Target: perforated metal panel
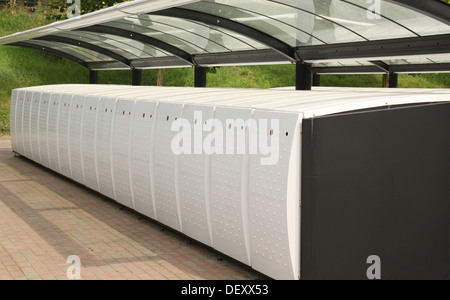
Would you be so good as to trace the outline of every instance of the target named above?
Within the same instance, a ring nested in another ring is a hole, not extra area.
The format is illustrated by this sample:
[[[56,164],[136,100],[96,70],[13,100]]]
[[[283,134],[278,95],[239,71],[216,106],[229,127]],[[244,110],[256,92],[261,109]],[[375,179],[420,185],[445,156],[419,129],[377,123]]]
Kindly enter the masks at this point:
[[[19,92],[19,91],[20,90],[16,89],[11,92],[10,114],[10,129],[11,141],[12,149],[13,151],[17,151],[17,144],[16,123],[16,111]]]
[[[23,142],[24,156],[31,157],[32,152],[31,150],[30,129],[30,122],[31,106],[33,94],[33,91],[27,91],[25,94],[24,102],[23,107],[22,126]]]
[[[82,139],[82,153],[84,177],[85,181],[85,185],[90,188],[98,191],[99,188],[98,183],[97,171],[96,154],[96,141],[97,121],[97,117],[99,101],[99,97],[86,97],[83,112]]]
[[[171,148],[172,140],[177,133],[171,131],[172,122],[181,117],[183,105],[181,104],[159,103],[156,123],[154,165],[155,185],[155,196],[157,220],[178,231],[182,231],[181,223],[180,204],[177,198],[178,193],[177,189],[178,177],[178,171],[176,167],[177,163],[177,157],[173,152]]]
[[[39,112],[39,141],[40,163],[46,167],[50,167],[49,162],[50,162],[49,158],[48,149],[48,140],[47,136],[48,132],[48,121],[49,105],[51,98],[51,93],[42,93]]]
[[[57,172],[60,172],[60,168],[58,148],[58,132],[59,110],[60,102],[61,98],[61,94],[57,93],[52,94],[49,105],[48,128],[48,135],[47,133],[48,140],[49,164],[51,169]]]
[[[99,191],[110,198],[115,199],[112,171],[112,158],[111,154],[112,140],[112,131],[114,112],[116,100],[113,98],[102,98],[100,100],[98,117],[97,128],[97,134],[96,139],[97,143],[96,152],[97,166],[99,187]]]
[[[131,164],[134,202],[136,210],[141,213],[156,220],[153,185],[154,187],[153,168],[153,160],[150,160],[153,156],[156,113],[157,103],[153,102],[142,101],[136,103],[133,121],[131,152]]]
[[[16,111],[16,124],[17,144],[17,153],[23,155],[24,151],[23,147],[23,130],[22,132],[23,124],[23,110],[25,94],[25,91],[19,91],[19,92]]]
[[[40,162],[39,136],[39,115],[42,92],[36,91],[33,94],[31,109],[31,114],[30,135],[32,155],[31,157],[35,162]]]
[[[264,153],[260,150],[257,155],[251,155],[250,166],[249,199],[250,211],[251,256],[253,268],[276,279],[297,279],[299,274],[300,260],[300,222],[300,191],[299,187],[300,177],[300,119],[298,113],[284,113],[255,110],[253,117],[258,123],[258,141],[270,147],[270,154]]]
[[[184,106],[182,117],[190,123],[192,136],[190,154],[183,154],[179,156],[180,191],[179,191],[181,207],[183,232],[192,238],[213,247],[210,184],[211,167],[210,160],[210,156],[205,154],[203,150],[203,141],[210,132],[202,130],[205,122],[213,117],[214,111],[214,107],[207,107],[188,104]],[[194,137],[197,137],[197,142]],[[196,142],[198,146],[195,147]]]
[[[116,102],[113,132],[113,143],[112,147],[113,163],[113,176],[115,192],[115,200],[122,204],[131,208],[134,208],[133,193],[131,186],[130,165],[130,155],[131,129],[134,106],[135,102],[130,100],[119,100]]]
[[[85,100],[85,96],[74,95],[72,99],[70,118],[69,133],[69,153],[72,179],[80,183],[84,184],[84,180],[82,158],[82,151],[81,136],[83,116],[83,109]]]
[[[249,265],[251,264],[250,252],[248,202],[248,195],[246,190],[248,183],[248,155],[237,154],[237,148],[238,144],[237,140],[239,132],[245,136],[248,141],[248,133],[245,127],[238,127],[230,126],[228,120],[239,120],[246,121],[251,119],[252,113],[252,109],[242,109],[221,107],[217,107],[215,113],[215,119],[219,120],[223,124],[224,137],[226,134],[226,130],[236,130],[234,154],[220,155],[213,155],[212,160],[211,183],[211,199],[213,226],[213,239],[214,247],[220,251],[240,261]],[[226,153],[226,144],[224,142],[223,153]]]
[[[58,121],[58,150],[60,165],[60,169],[62,174],[67,177],[71,177],[70,157],[69,150],[69,125],[71,106],[72,99],[73,95],[62,95],[59,108]]]

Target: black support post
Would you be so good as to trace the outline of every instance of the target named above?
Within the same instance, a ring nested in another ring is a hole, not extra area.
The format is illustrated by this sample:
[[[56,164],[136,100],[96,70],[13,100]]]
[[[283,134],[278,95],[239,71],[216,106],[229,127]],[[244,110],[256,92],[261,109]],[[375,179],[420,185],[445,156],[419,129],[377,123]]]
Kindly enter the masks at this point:
[[[395,72],[390,72],[389,79],[389,88],[397,88],[398,86],[398,74],[394,73]]]
[[[311,90],[312,88],[312,65],[301,62],[297,62],[296,69],[296,90]]]
[[[133,69],[132,72],[132,85],[135,86],[141,86],[142,84],[142,70],[140,69]]]
[[[317,73],[313,74],[313,86],[317,87],[320,86],[321,77],[320,74],[315,74]]]
[[[207,85],[207,68],[203,67],[195,67],[195,87],[206,87]]]
[[[90,70],[90,74],[89,72],[90,78],[90,84],[98,84],[98,71],[94,70]]]

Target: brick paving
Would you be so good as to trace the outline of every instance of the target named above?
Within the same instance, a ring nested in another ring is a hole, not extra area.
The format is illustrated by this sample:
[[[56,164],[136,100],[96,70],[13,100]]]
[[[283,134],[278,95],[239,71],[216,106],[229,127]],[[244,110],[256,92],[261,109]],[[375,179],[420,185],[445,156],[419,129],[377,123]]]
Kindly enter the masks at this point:
[[[254,271],[231,260],[217,261],[218,254],[207,247],[193,243],[188,243],[186,238],[169,230],[160,231],[160,226],[145,218],[141,218],[135,213],[122,207],[118,204],[86,189],[12,153],[9,137],[0,137],[0,280],[24,279],[41,280],[67,279],[67,269],[72,265],[66,261],[70,255],[77,255],[81,261],[81,279],[90,280],[112,280],[116,279],[147,280],[245,280],[258,278]]]

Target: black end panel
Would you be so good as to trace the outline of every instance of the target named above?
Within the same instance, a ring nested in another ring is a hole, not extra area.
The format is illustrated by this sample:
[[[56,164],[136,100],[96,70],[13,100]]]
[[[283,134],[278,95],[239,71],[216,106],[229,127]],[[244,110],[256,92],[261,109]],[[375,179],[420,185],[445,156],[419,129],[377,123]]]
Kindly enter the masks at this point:
[[[369,256],[376,255],[381,258],[381,279],[450,279],[450,103],[442,103],[354,113],[304,120],[303,128],[302,213],[302,279],[367,279],[367,271],[370,265],[366,263]]]

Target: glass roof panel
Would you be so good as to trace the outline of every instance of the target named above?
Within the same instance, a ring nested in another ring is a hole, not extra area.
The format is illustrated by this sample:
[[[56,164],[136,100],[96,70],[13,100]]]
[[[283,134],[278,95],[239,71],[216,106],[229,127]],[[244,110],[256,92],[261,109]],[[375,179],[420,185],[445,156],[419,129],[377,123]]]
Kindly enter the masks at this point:
[[[133,40],[112,35],[106,34],[102,34],[80,31],[72,31],[58,34],[61,36],[83,41],[89,43],[105,48],[111,51],[115,52],[128,59],[147,58],[157,56],[168,56],[165,53],[155,48]]]
[[[170,34],[180,39],[186,40],[194,44],[203,49],[207,52],[226,52],[231,51],[223,45],[213,43],[209,41],[209,31],[207,27],[202,25],[190,22],[182,19],[174,18],[170,18],[159,16],[151,16],[146,16],[142,15],[144,16],[139,16],[139,20],[152,22],[151,28],[155,30],[163,31],[171,28]]]
[[[446,34],[450,33],[450,26],[418,12],[384,0],[380,4],[381,14],[383,17],[388,18],[416,33],[421,36],[440,34]],[[366,0],[344,0],[347,2],[362,7],[366,10],[373,5]],[[391,38],[391,36],[386,36],[386,38]]]
[[[326,63],[314,63],[313,66],[314,68],[323,67],[343,67],[344,65],[338,62],[330,62]]]
[[[174,0],[165,2],[161,6],[153,7],[148,6],[137,14],[121,12],[118,14],[104,11],[70,20],[19,33],[0,39],[0,44],[12,44],[23,41],[65,52],[87,62],[110,62],[115,60],[108,56],[80,46],[35,39],[49,35],[54,35],[88,43],[105,49],[132,61],[140,60],[140,66],[156,65],[155,61],[167,66],[173,64],[172,56],[164,46],[160,48],[139,41],[134,37],[113,32],[121,29],[147,36],[173,46],[185,52],[213,65],[236,61],[240,64],[257,63],[261,60],[273,58],[277,63],[277,56],[269,53],[274,52],[284,52],[285,56],[295,60],[292,54],[295,50],[273,42],[273,50],[262,43],[270,44],[270,36],[292,47],[298,47],[312,45],[318,46],[316,60],[313,54],[308,62],[316,62],[315,66],[334,66],[338,67],[373,66],[369,60],[384,60],[388,64],[396,65],[450,63],[450,55],[446,47],[448,38],[436,37],[421,39],[421,36],[450,34],[449,22],[442,21],[448,13],[445,6],[437,6],[442,8],[442,13],[429,4],[432,0],[421,0],[420,5],[413,9],[415,1],[407,2],[388,0],[200,0],[194,3]],[[377,40],[395,40],[390,43],[394,46],[379,54],[376,50],[367,51],[372,58],[359,59],[359,48],[343,47],[347,54],[342,56],[347,58],[336,59],[333,55],[335,43],[367,42]],[[96,33],[82,27],[101,24],[110,28],[109,34]],[[264,41],[264,35],[255,36],[245,31],[247,27],[266,33],[269,37]],[[409,37],[413,39],[412,46],[403,47],[403,41],[396,39]],[[219,17],[236,23],[234,29],[222,24]],[[207,54],[229,53],[247,51],[244,55],[212,55],[208,58]],[[195,19],[196,14],[208,15],[210,20],[204,19],[207,24]],[[333,45],[324,48],[325,57],[319,61],[321,45]],[[253,50],[272,50],[253,55]],[[422,6],[430,11],[420,13]],[[171,10],[178,17],[169,17]],[[413,49],[414,45],[419,45],[419,49]],[[372,13],[370,9],[375,9],[377,14]],[[182,13],[185,8],[186,20]],[[159,8],[166,13],[158,13]],[[433,66],[436,70],[442,66]],[[445,53],[437,55],[432,53]],[[431,17],[435,13],[436,18]]]
[[[450,56],[443,57],[443,56],[441,57],[430,57],[429,60],[433,61],[435,63],[450,63]]]
[[[55,34],[58,36],[65,37],[89,43],[114,52],[128,59],[132,59],[137,58],[137,56],[119,47],[113,45],[108,42],[101,41],[99,38],[91,38],[87,32],[63,32],[65,33]]]
[[[31,40],[26,42],[32,44],[33,44],[53,49],[61,51],[78,58],[86,62],[96,62],[111,61],[111,58],[102,54],[83,48],[75,46],[59,43],[40,40]]]
[[[236,49],[232,48],[233,51],[243,51],[244,48],[247,47],[260,50],[268,49],[270,48],[254,40],[249,37],[231,31],[217,26],[207,26],[210,28],[217,31],[219,33],[224,34],[237,40],[245,44],[245,45],[241,46],[235,50]]]
[[[223,45],[231,51],[249,51],[259,49],[265,49],[268,48],[259,43],[257,43],[241,35],[234,33],[222,28],[214,26],[207,26],[209,33],[209,40],[215,43]],[[200,25],[201,23],[194,22]]]
[[[374,2],[365,0],[341,0],[337,1],[327,0],[238,0],[202,0],[182,7],[233,20],[267,33],[283,41],[292,46],[297,46],[355,42],[360,41],[413,37],[421,35],[443,34],[450,33],[450,26],[412,10],[384,0],[380,0],[380,14],[372,13],[370,9],[374,7]]]
[[[341,62],[327,62],[315,63],[314,62],[313,67],[354,67],[361,66],[359,67],[366,66],[373,66],[375,65],[367,61],[359,61],[347,60],[349,61]]]
[[[309,10],[316,18],[317,23],[321,18],[333,23],[336,29],[339,27],[345,28],[361,36],[367,40],[374,40],[390,38],[397,38],[416,37],[415,33],[392,21],[382,16],[371,13],[368,8],[373,4],[366,5],[367,7],[360,6],[349,3],[345,1],[317,0],[313,1],[313,10]],[[276,2],[284,3],[292,7],[298,7],[303,10],[308,9],[303,7],[305,5],[296,0],[277,0]],[[336,42],[350,42],[347,40],[341,39],[336,32]]]
[[[384,61],[386,64],[391,65],[398,65],[419,64],[431,64],[446,63],[450,63],[450,56],[436,55],[437,56],[432,56],[420,58],[416,58],[398,59],[388,60]]]
[[[133,20],[134,23],[138,22],[141,26],[146,28],[149,32],[147,35],[163,40],[167,39],[166,34],[195,46],[195,51],[186,51],[192,54],[213,53],[220,53],[234,51],[245,51],[259,49],[267,49],[264,45],[255,42],[248,38],[222,28],[212,26],[208,26],[204,24],[176,18],[153,15],[142,15],[137,18],[132,17],[125,19],[128,21]]]
[[[329,44],[339,42],[349,42],[364,41],[365,39],[357,33],[324,18],[324,16],[315,13],[315,3],[312,1],[283,1],[287,3],[280,3],[272,1],[250,0],[208,0],[182,6],[186,8],[226,18],[235,21],[264,32],[292,46],[296,46]],[[301,9],[296,9],[301,5]]]
[[[154,23],[141,20],[134,18],[127,18],[117,21],[109,22],[104,24],[104,25],[131,31],[151,37],[172,45],[190,54],[202,53],[206,53],[206,51],[200,47],[196,45],[178,37],[173,34],[178,34],[181,36],[186,31],[168,26],[166,26],[165,30],[161,31],[155,30],[152,26]]]

